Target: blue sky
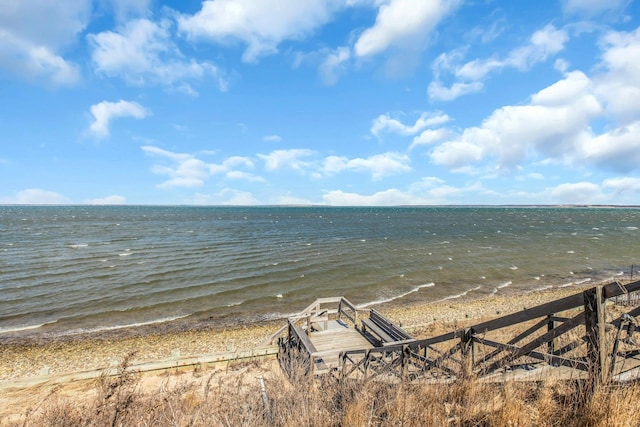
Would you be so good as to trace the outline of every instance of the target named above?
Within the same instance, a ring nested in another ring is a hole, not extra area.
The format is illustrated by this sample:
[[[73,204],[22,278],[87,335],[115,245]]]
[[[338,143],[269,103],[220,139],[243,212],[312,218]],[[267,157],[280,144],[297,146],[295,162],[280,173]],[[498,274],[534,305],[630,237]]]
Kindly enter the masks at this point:
[[[499,204],[640,204],[640,8],[638,1],[612,0],[501,1],[497,0],[216,0],[205,1],[99,0],[0,0],[0,204],[132,204],[265,205],[286,204],[358,205]]]

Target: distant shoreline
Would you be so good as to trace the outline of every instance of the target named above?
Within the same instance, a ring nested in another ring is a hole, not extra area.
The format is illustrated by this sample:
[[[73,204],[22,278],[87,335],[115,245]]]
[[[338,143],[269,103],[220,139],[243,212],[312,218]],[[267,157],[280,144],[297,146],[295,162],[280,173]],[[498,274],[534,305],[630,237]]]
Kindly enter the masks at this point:
[[[377,209],[392,208],[515,208],[584,208],[620,208],[639,209],[640,205],[625,205],[607,204],[603,205],[595,204],[509,204],[481,205],[370,205],[333,205],[309,204],[256,205],[188,205],[172,204],[168,205],[162,204],[0,204],[0,207],[79,207],[83,208],[90,207],[95,207],[99,208],[108,207],[137,207],[170,208],[229,208],[327,208],[335,209],[346,208],[373,208]]]

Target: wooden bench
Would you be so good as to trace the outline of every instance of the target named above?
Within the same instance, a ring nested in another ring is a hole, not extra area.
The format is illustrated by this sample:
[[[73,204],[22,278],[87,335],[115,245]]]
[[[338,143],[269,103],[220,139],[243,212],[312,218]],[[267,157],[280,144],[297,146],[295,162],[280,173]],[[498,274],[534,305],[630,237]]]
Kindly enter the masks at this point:
[[[369,331],[370,333],[378,338],[381,344],[399,341],[412,340],[413,338],[408,333],[373,309],[371,309],[369,319],[361,319],[363,330],[363,332]]]
[[[363,328],[363,333],[368,331],[378,337],[381,343],[394,341],[394,339],[381,328],[377,325],[370,319],[361,319],[362,324]]]

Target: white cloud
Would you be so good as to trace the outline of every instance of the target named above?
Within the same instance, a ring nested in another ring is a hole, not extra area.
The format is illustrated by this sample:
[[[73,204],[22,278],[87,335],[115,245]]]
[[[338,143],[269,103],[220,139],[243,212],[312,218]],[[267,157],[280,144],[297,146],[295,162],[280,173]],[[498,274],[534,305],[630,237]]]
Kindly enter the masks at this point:
[[[62,195],[56,192],[34,188],[20,191],[13,197],[7,197],[0,199],[0,203],[5,204],[32,204],[34,205],[47,204],[59,205],[72,203],[69,199]]]
[[[620,177],[616,178],[612,178],[606,179],[603,183],[603,187],[607,189],[613,190],[617,194],[628,194],[635,195],[635,193],[640,193],[640,178],[634,177]]]
[[[156,156],[161,157],[166,157],[172,160],[176,161],[180,161],[187,160],[193,158],[193,155],[184,153],[176,153],[153,146],[141,146],[142,150],[147,154]]]
[[[157,186],[164,189],[179,187],[192,188],[204,185],[204,181],[209,177],[207,165],[201,160],[194,158],[190,158],[179,162],[176,166],[156,165],[152,167],[152,172],[161,175],[167,175],[171,178]]]
[[[430,145],[443,140],[451,135],[451,131],[442,127],[437,129],[429,129],[425,130],[419,135],[415,136],[412,143],[409,148],[411,150],[420,145]]]
[[[244,180],[250,182],[254,182],[265,183],[266,181],[264,178],[247,172],[241,171],[233,170],[226,173],[225,175],[228,179],[233,180]]]
[[[169,159],[172,164],[168,165],[154,165],[151,170],[156,174],[169,176],[168,180],[158,185],[159,188],[164,188],[185,187],[189,188],[202,186],[205,180],[209,175],[209,167],[203,162],[197,159],[192,155],[184,153],[175,153],[152,146],[143,146],[142,149],[147,155]]]
[[[557,29],[550,24],[535,32],[530,39],[530,43],[524,46],[511,51],[505,61],[505,65],[509,66],[522,70],[527,70],[537,63],[545,61],[550,57],[558,53],[563,50],[566,43],[569,39],[568,33],[564,30]]]
[[[214,199],[221,200],[216,204],[235,206],[244,206],[259,205],[260,201],[254,197],[255,196],[247,191],[242,191],[234,190],[230,188],[225,188],[225,189],[215,194],[214,195]]]
[[[92,49],[92,60],[98,73],[111,77],[120,77],[129,83],[138,85],[151,84],[176,85],[179,90],[191,95],[197,95],[194,89],[182,81],[190,79],[201,79],[209,76],[215,80],[221,92],[227,89],[228,82],[221,76],[217,67],[211,63],[185,59],[183,55],[171,39],[171,23],[167,20],[163,20],[158,23],[145,19],[138,19],[129,22],[117,31],[108,31],[89,35],[88,39]]]
[[[32,80],[41,80],[47,83],[55,86],[64,85],[72,85],[76,83],[80,80],[80,72],[78,66],[54,54],[49,48],[42,46],[34,45],[10,38],[0,30],[0,66],[4,66],[17,74]]]
[[[629,172],[640,168],[640,120],[627,126],[623,126],[584,141],[581,145],[581,155],[589,162],[608,169],[623,172]]]
[[[53,2],[46,0],[5,1],[0,2],[0,67],[7,69],[19,76],[53,85],[68,85],[77,83],[80,78],[80,71],[78,66],[60,55],[60,51],[75,41],[77,36],[86,26],[90,20],[91,0],[71,0],[67,2]]]
[[[477,59],[466,63],[456,68],[455,73],[456,77],[468,80],[481,80],[488,74],[493,71],[508,67],[512,67],[521,70],[526,70],[530,68],[535,64],[543,61],[563,50],[565,45],[569,38],[566,30],[559,30],[550,24],[533,33],[526,45],[516,48],[509,52],[506,58],[502,59],[491,58],[483,60]]]
[[[374,26],[364,31],[355,44],[354,49],[356,56],[363,57],[377,54],[382,52],[394,45],[419,44],[423,43],[426,37],[437,25],[445,17],[461,3],[457,0],[434,0],[430,1],[416,0],[391,0],[380,5]]]
[[[190,37],[208,39],[218,43],[226,43],[240,41],[248,45],[242,57],[245,62],[255,62],[259,57],[277,52],[278,46],[282,41],[289,39],[302,39],[317,28],[328,22],[333,11],[343,4],[339,1],[315,1],[281,0],[277,2],[266,0],[204,0],[201,9],[195,15],[183,15],[178,18],[178,27]]]
[[[478,127],[466,128],[458,138],[448,141],[434,149],[430,156],[435,163],[456,170],[468,170],[487,158],[494,158],[499,170],[510,171],[527,158],[535,158],[539,156],[568,161],[575,160],[581,146],[591,138],[590,120],[602,114],[602,107],[592,93],[592,85],[590,79],[580,71],[567,74],[565,78],[533,95],[529,105],[507,106],[497,109]]]
[[[301,40],[331,20],[333,14],[345,8],[358,6],[379,7],[375,24],[363,32],[355,43],[354,50],[356,56],[363,57],[379,53],[392,46],[420,45],[443,18],[460,4],[461,0],[436,0],[427,2],[418,0],[356,0],[299,1],[295,0],[281,0],[277,2],[265,0],[206,0],[199,11],[193,15],[182,14],[178,19],[178,28],[192,38],[208,39],[221,44],[241,42],[247,45],[242,59],[247,62],[255,62],[259,57],[276,53],[280,44],[286,40]],[[337,78],[337,72],[351,54],[348,48],[343,47],[328,55],[319,70],[322,78],[328,84],[334,84]]]
[[[383,206],[416,205],[457,204],[462,202],[466,194],[480,195],[484,201],[488,197],[495,197],[500,195],[484,188],[481,183],[477,182],[467,184],[461,187],[454,187],[446,184],[442,179],[435,177],[424,177],[423,179],[410,185],[407,191],[392,188],[371,194],[361,194],[354,192],[346,192],[342,190],[332,190],[323,194],[323,201],[329,205],[344,206]]]
[[[561,58],[557,58],[554,62],[554,68],[563,74],[566,74],[569,70],[569,66],[570,66],[569,62]]]
[[[273,135],[265,136],[263,139],[264,141],[269,142],[280,142],[282,141],[282,137],[278,135],[274,134]]]
[[[204,194],[198,193],[194,196],[193,203],[197,205],[219,205],[242,206],[249,206],[261,204],[262,202],[257,199],[250,193],[227,188],[215,194]]]
[[[640,193],[640,179],[631,177],[620,177],[606,179],[600,184],[588,181],[563,183],[553,187],[547,188],[540,192],[509,191],[508,196],[512,201],[514,197],[524,200],[527,203],[548,203],[582,205],[608,204],[633,205],[637,204],[638,196]]]
[[[245,167],[250,169],[254,169],[254,164],[252,160],[246,157],[238,156],[233,156],[226,159],[220,165],[212,164],[208,166],[212,174],[219,174],[226,173],[238,167]]]
[[[227,178],[233,180],[244,180],[250,182],[257,182],[262,183],[267,181],[264,178],[245,171],[237,170],[240,168],[253,169],[255,166],[253,161],[247,157],[237,156],[233,156],[226,159],[220,164],[209,164],[209,171],[212,175],[221,174]]]
[[[322,196],[323,201],[328,204],[334,206],[387,206],[410,205],[415,205],[428,204],[427,200],[420,199],[413,195],[396,189],[389,189],[369,195],[363,195],[356,193],[351,193],[340,190],[335,190],[327,192]]]
[[[340,173],[344,171],[367,172],[371,172],[373,180],[379,180],[387,176],[411,171],[410,162],[410,158],[406,155],[391,152],[371,156],[367,158],[361,158],[349,159],[345,157],[331,156],[325,158],[322,170],[323,174],[330,175]]]
[[[122,22],[133,17],[145,16],[145,15],[149,14],[152,0],[106,0],[110,5],[113,10],[117,20]]]
[[[103,101],[97,104],[92,105],[90,110],[94,120],[90,125],[89,131],[98,137],[106,137],[110,135],[109,126],[111,121],[116,118],[129,117],[140,119],[147,117],[151,113],[139,104],[135,102],[121,100],[116,102]]]
[[[542,181],[545,178],[543,174],[535,172],[532,172],[522,177],[518,177],[517,179],[522,180],[538,180]]]
[[[550,190],[550,195],[552,198],[560,203],[567,204],[594,204],[603,202],[606,198],[602,193],[599,185],[588,182],[581,182],[577,183],[568,183],[562,184]]]
[[[126,204],[126,198],[122,196],[118,195],[107,196],[102,198],[86,199],[82,202],[85,204],[94,205],[121,205]]]
[[[315,163],[310,160],[303,160],[318,155],[315,151],[308,149],[292,149],[288,150],[276,150],[268,154],[258,154],[258,157],[264,161],[266,171],[274,171],[284,169],[290,169],[301,172],[307,171]]]
[[[451,87],[444,87],[440,81],[432,81],[429,86],[427,92],[430,100],[447,101],[451,101],[463,95],[480,92],[484,87],[483,83],[479,82],[463,83],[465,82],[456,82],[451,85]]]
[[[383,132],[394,133],[406,136],[414,135],[420,132],[424,129],[431,126],[443,124],[449,121],[450,117],[448,115],[441,113],[431,113],[423,112],[413,125],[405,125],[397,119],[391,117],[391,115],[387,113],[379,116],[374,120],[370,131],[375,136],[379,138]]]
[[[196,98],[200,95],[190,84],[186,83],[182,83],[170,89],[180,93]],[[219,87],[221,91],[225,92],[228,88],[226,84],[222,84]]]
[[[410,158],[406,155],[392,152],[374,155],[367,158],[355,158],[351,159],[341,156],[329,156],[322,160],[318,159],[318,153],[308,149],[292,149],[288,150],[276,150],[268,154],[258,154],[259,158],[263,160],[267,171],[290,170],[316,178],[320,178],[338,174],[346,171],[370,173],[373,180],[379,180],[387,176],[411,171]]]
[[[483,59],[475,59],[460,65],[459,62],[466,51],[459,49],[439,55],[432,65],[434,79],[428,87],[428,96],[432,100],[450,101],[464,95],[479,92],[483,87],[482,81],[491,73],[508,67],[526,71],[536,64],[544,61],[563,50],[566,43],[570,38],[564,29],[558,29],[549,24],[532,34],[527,44],[513,49],[502,59],[494,57]],[[442,77],[446,74],[452,74],[455,80],[449,87],[442,84]]]
[[[465,129],[457,138],[453,138],[434,148],[431,153],[432,161],[456,171],[472,173],[486,161],[491,159],[497,166],[497,171],[512,171],[529,159],[546,163],[561,163],[584,167],[590,165],[627,174],[640,168],[640,141],[637,137],[640,132],[640,82],[637,78],[640,73],[640,28],[630,32],[609,32],[600,40],[603,51],[601,62],[594,68],[598,73],[592,79],[579,71],[567,72],[564,78],[532,95],[529,104],[499,108],[483,121],[482,125]],[[612,119],[603,133],[595,134],[592,128],[593,120],[602,118]]]
[[[26,42],[31,45],[44,46],[53,50],[75,42],[77,34],[84,30],[90,20],[92,0],[69,0],[62,2],[46,0],[23,0],[19,1],[3,0],[0,3],[0,33],[9,34],[16,38]]]
[[[319,72],[322,80],[325,84],[330,86],[336,84],[340,74],[344,69],[344,65],[351,57],[350,49],[347,47],[340,47],[335,50],[328,53],[327,54],[324,60],[319,67]]]
[[[629,0],[562,0],[563,12],[572,14],[585,15],[588,17],[592,17],[608,11],[618,11],[623,9],[629,2]]]
[[[226,192],[226,199],[221,203],[224,205],[249,206],[261,204],[262,203],[249,192],[233,191],[234,192]]]
[[[604,100],[610,113],[620,122],[626,123],[640,119],[640,68],[640,27],[630,32],[613,32],[606,34],[601,43],[604,50],[602,57],[601,66],[606,70],[594,79],[597,84],[596,92],[600,98]]]
[[[223,175],[227,178],[233,180],[246,180],[252,182],[264,182],[265,180],[248,172],[239,170],[239,168],[244,168],[251,169],[255,166],[249,158],[237,156],[230,157],[224,160],[221,164],[207,163],[195,157],[195,155],[186,153],[176,153],[153,146],[142,146],[141,148],[147,155],[167,160],[168,162],[154,165],[151,169],[153,173],[160,175],[165,175],[170,178],[157,186],[164,189],[180,187],[191,188],[203,186],[206,180],[215,175]]]
[[[365,158],[356,158],[350,159],[343,156],[328,156],[323,160],[319,160],[317,152],[307,149],[292,149],[288,150],[276,150],[268,154],[258,154],[259,159],[263,160],[267,171],[292,170],[302,174],[317,178],[335,175],[346,171],[370,173],[373,180],[379,180],[387,176],[411,171],[410,159],[407,155],[391,152],[375,155]]]
[[[436,164],[445,166],[456,172],[471,172],[474,165],[482,160],[485,154],[485,150],[480,146],[470,141],[460,140],[448,141],[434,149],[430,156],[432,161]],[[478,129],[466,130],[463,139],[472,139],[472,134],[480,133]]]
[[[276,198],[273,204],[282,205],[311,205],[316,204],[308,199],[294,196],[290,195],[283,195]]]

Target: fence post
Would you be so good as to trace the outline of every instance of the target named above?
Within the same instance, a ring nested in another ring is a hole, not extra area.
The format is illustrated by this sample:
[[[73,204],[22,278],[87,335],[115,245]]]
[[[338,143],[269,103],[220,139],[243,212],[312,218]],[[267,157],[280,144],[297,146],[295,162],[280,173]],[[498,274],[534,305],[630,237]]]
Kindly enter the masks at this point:
[[[370,358],[370,349],[365,352],[364,367],[364,378],[366,381],[368,377],[368,373]]]
[[[463,364],[463,377],[469,377],[472,373],[474,361],[473,329],[467,328],[461,338],[461,348]]]
[[[593,385],[607,382],[608,369],[606,369],[607,357],[605,346],[605,312],[603,290],[603,286],[598,286],[583,292],[584,299],[585,320],[587,343],[587,355],[589,367],[589,374]]]
[[[555,323],[556,323],[553,319],[553,318],[556,314],[551,314],[547,316],[548,321],[547,326],[547,330],[548,332],[552,332],[555,327]],[[548,346],[548,353],[552,355],[554,354],[555,350],[555,338],[553,338],[549,341]]]
[[[408,362],[409,357],[408,356],[408,348],[407,344],[402,346],[401,361],[401,379],[405,380],[407,376]]]

